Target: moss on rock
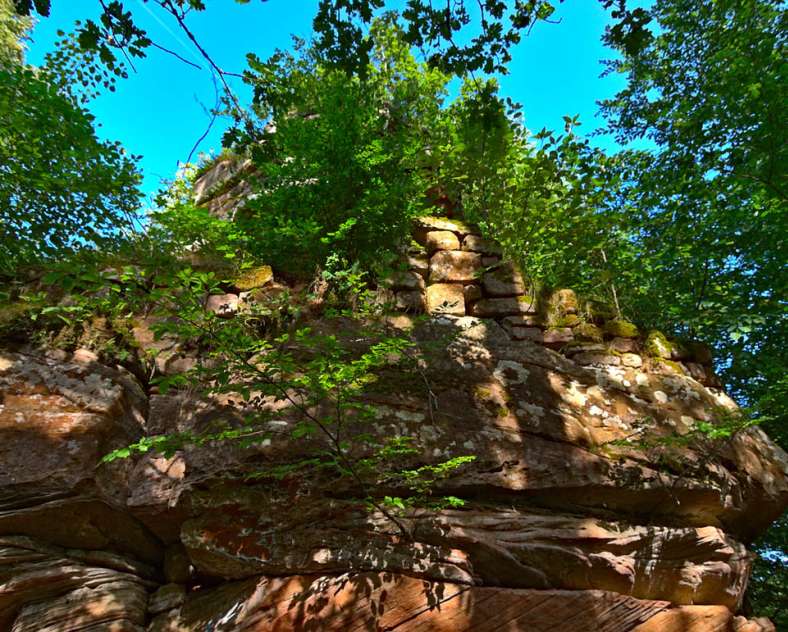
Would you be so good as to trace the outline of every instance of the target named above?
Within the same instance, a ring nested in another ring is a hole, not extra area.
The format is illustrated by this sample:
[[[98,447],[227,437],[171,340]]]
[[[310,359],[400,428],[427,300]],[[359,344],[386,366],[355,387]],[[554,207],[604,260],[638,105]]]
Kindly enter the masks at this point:
[[[662,371],[670,374],[685,375],[688,373],[680,363],[675,361],[662,358],[656,360],[657,366],[662,369]]]
[[[0,340],[6,340],[12,338],[26,330],[29,323],[30,315],[32,308],[31,304],[25,302],[19,301],[0,305]]]
[[[551,305],[562,314],[569,314],[577,312],[578,304],[577,298],[574,291],[570,289],[559,289],[552,293],[550,300]]]
[[[638,337],[640,333],[636,325],[627,321],[619,319],[606,321],[603,328],[604,329],[604,333],[612,337],[630,338],[634,338]]]
[[[604,303],[597,301],[590,300],[585,302],[583,309],[588,320],[597,323],[601,323],[615,318],[615,312],[612,307]]]
[[[556,322],[556,327],[576,327],[582,322],[579,316],[575,314],[569,314],[559,318]]]
[[[646,353],[651,356],[657,358],[670,359],[671,355],[672,345],[665,335],[661,332],[657,330],[653,330],[648,335],[645,344]]]
[[[250,269],[241,274],[232,284],[240,291],[247,291],[262,287],[273,280],[273,272],[271,266],[267,265],[262,265]]]

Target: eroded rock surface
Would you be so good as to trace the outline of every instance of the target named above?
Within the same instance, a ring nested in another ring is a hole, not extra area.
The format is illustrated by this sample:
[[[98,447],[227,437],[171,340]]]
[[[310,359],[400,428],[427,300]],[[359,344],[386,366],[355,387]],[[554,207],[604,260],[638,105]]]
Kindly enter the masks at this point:
[[[89,351],[43,355],[32,351],[0,353],[0,630],[37,631],[367,630],[448,631],[770,632],[769,621],[740,617],[752,557],[746,546],[788,505],[788,457],[758,429],[748,428],[726,443],[674,442],[669,451],[653,439],[690,436],[698,422],[713,422],[720,409],[735,412],[736,404],[716,386],[708,354],[619,322],[584,315],[575,294],[566,290],[539,297],[511,265],[480,273],[481,266],[499,265],[499,250],[459,220],[425,217],[415,231],[426,251],[408,255],[411,269],[392,278],[387,289],[404,312],[428,310],[432,315],[414,322],[406,313],[391,318],[392,326],[406,330],[423,353],[419,372],[388,366],[363,394],[378,413],[372,430],[382,437],[417,436],[418,452],[406,462],[416,466],[466,455],[477,457],[435,485],[435,493],[464,499],[462,509],[418,509],[401,512],[398,525],[366,504],[348,481],[241,478],[264,463],[286,463],[302,457],[305,443],[291,440],[297,417],[288,405],[270,401],[269,438],[250,447],[218,443],[186,447],[166,456],[153,451],[106,465],[101,456],[148,435],[206,431],[218,421],[238,425],[249,410],[229,397],[199,397],[189,390],[164,393],[144,389],[127,370],[102,366]],[[142,319],[133,332],[142,348],[156,351],[158,372],[168,375],[193,365],[200,359],[171,340],[156,340]],[[352,342],[358,323],[338,318],[314,326]],[[232,319],[253,296],[245,294],[233,310],[222,312],[227,296],[206,300],[206,307]],[[364,455],[361,441],[351,451]]]

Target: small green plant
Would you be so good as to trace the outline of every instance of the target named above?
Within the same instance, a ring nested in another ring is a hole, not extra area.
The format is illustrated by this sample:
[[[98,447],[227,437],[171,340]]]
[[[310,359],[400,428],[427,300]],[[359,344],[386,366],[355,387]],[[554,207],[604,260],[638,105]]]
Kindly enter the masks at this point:
[[[158,336],[169,335],[198,347],[200,363],[188,374],[162,377],[156,381],[161,393],[173,388],[189,388],[206,397],[218,396],[237,402],[241,415],[233,423],[225,422],[203,432],[185,432],[146,438],[104,456],[105,463],[152,450],[168,454],[184,447],[228,440],[245,447],[274,442],[290,445],[289,457],[256,469],[252,478],[294,476],[330,479],[336,477],[345,482],[371,506],[407,531],[395,513],[403,505],[460,506],[459,499],[434,497],[434,486],[475,457],[458,455],[441,462],[417,465],[416,439],[408,436],[384,437],[377,428],[378,410],[363,397],[368,387],[376,383],[379,373],[397,367],[405,371],[416,359],[416,343],[404,335],[391,335],[380,325],[354,320],[352,338],[302,327],[272,337],[260,330],[257,309],[253,306],[229,320],[204,309],[203,297],[218,288],[214,274],[183,269],[175,276],[176,285],[158,293],[160,319],[155,327]],[[383,486],[401,488],[407,496],[383,497],[376,491]],[[270,423],[287,419],[287,429],[284,435],[280,425]],[[413,461],[416,467],[404,466]]]

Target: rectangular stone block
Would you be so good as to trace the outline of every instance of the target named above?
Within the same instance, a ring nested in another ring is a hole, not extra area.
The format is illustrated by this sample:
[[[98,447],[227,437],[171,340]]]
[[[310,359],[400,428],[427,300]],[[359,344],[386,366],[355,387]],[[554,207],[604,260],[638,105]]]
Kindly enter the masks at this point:
[[[494,318],[508,316],[530,314],[535,315],[536,309],[535,302],[529,297],[521,296],[519,297],[493,298],[483,299],[474,304],[472,311],[472,315],[479,317],[490,317]]]
[[[437,283],[427,286],[426,297],[427,311],[431,314],[465,315],[464,291],[462,284]]]
[[[514,266],[507,264],[484,274],[482,280],[482,285],[485,292],[488,296],[496,297],[503,296],[516,296],[526,294],[527,288],[521,273]]]
[[[424,244],[428,251],[459,250],[461,245],[458,238],[453,232],[445,231],[429,231],[424,237]]]
[[[426,256],[412,255],[408,255],[406,259],[407,264],[410,270],[417,273],[426,278],[429,268],[429,261]]]
[[[545,331],[544,336],[544,343],[549,345],[552,344],[564,344],[573,341],[574,337],[571,329],[567,327],[563,327],[559,328],[551,328]]]
[[[425,282],[423,277],[417,273],[412,271],[397,271],[384,281],[386,285],[396,291],[405,290],[422,290],[425,286]]]
[[[480,286],[475,284],[469,284],[464,287],[464,295],[465,299],[466,307],[475,302],[483,298],[482,290]]]
[[[396,308],[399,310],[420,313],[424,311],[425,307],[425,302],[424,293],[419,290],[408,290],[404,291],[396,292]]]
[[[481,256],[475,253],[460,251],[437,251],[430,260],[430,272],[429,279],[431,283],[452,282],[470,282],[475,280],[481,267]]]
[[[487,255],[501,255],[501,246],[494,241],[487,239],[479,235],[471,234],[465,236],[462,243],[462,250],[475,252]]]
[[[506,329],[510,332],[511,337],[516,340],[529,340],[534,342],[543,343],[544,341],[544,334],[543,330],[537,327],[510,327]]]

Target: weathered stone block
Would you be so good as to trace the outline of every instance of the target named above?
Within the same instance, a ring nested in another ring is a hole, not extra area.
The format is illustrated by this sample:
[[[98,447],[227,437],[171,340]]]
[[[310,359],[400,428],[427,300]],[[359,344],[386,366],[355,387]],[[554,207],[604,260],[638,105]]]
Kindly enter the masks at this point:
[[[510,333],[511,337],[516,340],[530,340],[534,342],[543,343],[544,341],[544,333],[542,329],[537,327],[511,327],[507,329]]]
[[[430,272],[429,279],[431,283],[450,282],[469,282],[474,281],[481,267],[481,259],[480,254],[460,251],[437,251],[430,260]]]
[[[271,266],[267,265],[262,265],[250,269],[241,274],[233,283],[236,289],[243,291],[248,291],[253,289],[262,287],[269,283],[273,280],[273,272]]]
[[[462,249],[466,251],[470,251],[490,255],[501,255],[501,246],[494,241],[487,239],[479,235],[469,234],[463,240],[462,245]]]
[[[671,359],[672,346],[671,344],[663,333],[658,331],[653,331],[648,334],[645,345],[646,350],[650,356],[660,358],[667,359]]]
[[[460,243],[458,238],[453,232],[445,231],[429,231],[424,238],[424,244],[430,252],[445,250],[460,250]]]
[[[184,603],[186,596],[186,587],[180,584],[170,583],[159,587],[151,596],[148,603],[148,612],[151,614],[156,614],[170,610],[178,607]]]
[[[420,217],[415,220],[415,231],[450,231],[461,235],[465,235],[474,232],[474,229],[462,221],[444,217],[428,216]]]
[[[407,290],[422,290],[425,286],[424,278],[416,272],[408,271],[395,271],[386,281],[386,285],[396,291]]]
[[[578,302],[574,291],[570,289],[560,289],[553,292],[550,297],[549,301],[551,309],[563,314],[572,314],[577,313]]]
[[[545,331],[543,339],[544,343],[548,345],[565,344],[573,341],[574,337],[572,330],[567,327],[559,327],[557,328],[550,328]]]
[[[574,341],[563,349],[563,353],[568,356],[571,356],[583,353],[601,353],[603,354],[607,352],[607,348],[604,344],[596,342],[582,342]]]
[[[499,267],[498,269],[485,273],[482,278],[482,285],[486,294],[493,297],[522,295],[526,293],[526,284],[520,272],[513,265],[510,264]]]
[[[432,314],[465,315],[465,307],[463,286],[459,284],[437,283],[427,287],[426,294],[426,301],[427,311]]]
[[[475,302],[479,300],[483,297],[483,293],[481,287],[475,284],[469,284],[464,287],[464,294],[466,306],[468,306]]]
[[[631,338],[636,338],[640,333],[636,325],[627,321],[618,319],[614,319],[604,323],[604,333],[610,337]]]
[[[409,290],[407,291],[401,291],[396,293],[396,308],[400,310],[419,313],[424,311],[425,307],[425,301],[424,292],[420,290]]]
[[[520,315],[507,316],[503,318],[502,323],[504,326],[519,327],[544,327],[543,319],[539,315],[533,314],[518,314]]]
[[[490,298],[479,300],[472,308],[472,315],[479,317],[499,317],[529,314],[536,315],[536,306],[529,296],[514,297]]]
[[[621,358],[615,355],[599,353],[580,353],[573,357],[574,361],[582,365],[588,365],[619,366],[621,363]]]
[[[581,323],[575,328],[574,332],[575,336],[578,340],[594,342],[601,342],[603,339],[603,333],[601,329],[592,323]]]
[[[634,353],[639,351],[639,345],[636,339],[616,337],[611,340],[608,344],[610,349],[620,353]]]
[[[624,366],[628,367],[637,368],[641,367],[643,363],[641,356],[633,353],[625,353],[621,355],[621,362]]]
[[[429,266],[429,260],[426,256],[414,255],[408,255],[406,259],[407,264],[411,271],[415,272],[424,277],[428,274]]]

